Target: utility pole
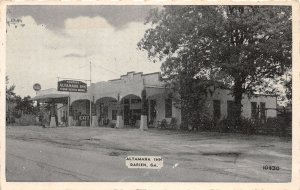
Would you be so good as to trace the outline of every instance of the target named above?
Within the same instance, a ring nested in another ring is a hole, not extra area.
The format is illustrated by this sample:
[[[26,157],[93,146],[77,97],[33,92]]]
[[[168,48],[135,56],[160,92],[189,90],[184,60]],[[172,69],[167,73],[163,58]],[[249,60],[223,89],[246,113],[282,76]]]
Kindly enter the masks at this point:
[[[91,64],[91,60],[90,63],[90,121],[89,119],[90,123],[90,127],[92,127],[92,73]]]

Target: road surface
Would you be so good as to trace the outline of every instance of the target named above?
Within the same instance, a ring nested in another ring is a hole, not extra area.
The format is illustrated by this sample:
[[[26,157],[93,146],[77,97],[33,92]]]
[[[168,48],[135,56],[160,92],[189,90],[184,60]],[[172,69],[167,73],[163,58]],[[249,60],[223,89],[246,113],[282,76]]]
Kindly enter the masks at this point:
[[[42,182],[46,181],[59,182],[86,181],[100,182],[117,181],[158,182],[162,181],[179,182],[289,182],[291,178],[291,141],[284,138],[264,136],[248,136],[236,134],[226,134],[201,132],[182,132],[153,129],[146,131],[135,129],[90,128],[86,127],[52,128],[43,128],[36,126],[14,126],[6,128],[6,175],[7,181],[35,181]],[[164,166],[160,169],[128,169],[125,163],[125,157],[134,156],[162,156]],[[279,170],[263,170],[265,165],[279,167]]]

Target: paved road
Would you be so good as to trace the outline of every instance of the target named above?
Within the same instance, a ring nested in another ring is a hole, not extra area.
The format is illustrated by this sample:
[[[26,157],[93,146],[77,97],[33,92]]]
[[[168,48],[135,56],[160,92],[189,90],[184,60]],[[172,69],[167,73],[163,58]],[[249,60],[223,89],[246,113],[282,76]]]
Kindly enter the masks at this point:
[[[290,181],[291,173],[291,142],[285,139],[259,136],[250,137],[238,135],[227,135],[215,133],[182,133],[156,130],[142,131],[136,129],[84,128],[65,128],[47,129],[32,126],[28,127],[7,127],[6,172],[7,181],[173,181],[218,182],[283,182]],[[130,155],[162,156],[165,164],[161,170],[138,169],[128,169],[125,164],[125,158]],[[280,171],[267,171],[262,169],[263,165],[275,165],[280,167]]]

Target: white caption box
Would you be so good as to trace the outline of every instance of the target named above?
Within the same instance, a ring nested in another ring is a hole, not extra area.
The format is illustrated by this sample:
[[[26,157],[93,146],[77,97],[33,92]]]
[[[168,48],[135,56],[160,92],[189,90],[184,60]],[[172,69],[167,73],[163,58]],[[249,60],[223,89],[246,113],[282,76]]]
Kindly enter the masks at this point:
[[[129,168],[149,169],[161,169],[163,166],[163,160],[161,157],[157,156],[130,156],[126,157],[126,166]]]

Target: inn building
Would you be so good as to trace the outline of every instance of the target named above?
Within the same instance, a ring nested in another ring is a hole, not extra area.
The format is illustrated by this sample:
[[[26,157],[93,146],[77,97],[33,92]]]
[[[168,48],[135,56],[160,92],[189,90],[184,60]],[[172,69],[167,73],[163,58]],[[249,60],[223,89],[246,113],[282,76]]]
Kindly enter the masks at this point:
[[[164,119],[169,123],[173,117],[179,126],[181,122],[181,112],[180,105],[174,101],[178,97],[178,93],[166,87],[160,72],[145,74],[141,72],[129,72],[125,75],[121,75],[118,79],[93,83],[87,87],[87,93],[75,92],[63,92],[56,89],[50,89],[39,91],[33,99],[41,103],[46,103],[51,105],[51,116],[49,126],[54,127],[63,123],[68,123],[69,126],[97,126],[114,125],[118,128],[126,127],[130,126],[134,127],[145,128],[151,126],[155,127],[157,123]],[[264,110],[259,112],[259,117],[276,117],[277,97],[268,95],[258,95],[250,98],[245,96],[242,101],[242,116],[248,118],[255,117],[259,109]],[[233,99],[228,90],[220,89],[216,89],[213,94],[206,99],[207,110],[211,116],[217,119],[222,119],[230,116],[233,104]],[[144,118],[142,114],[142,94],[143,89],[146,93],[147,107],[147,114]],[[55,120],[54,115],[57,116]]]

